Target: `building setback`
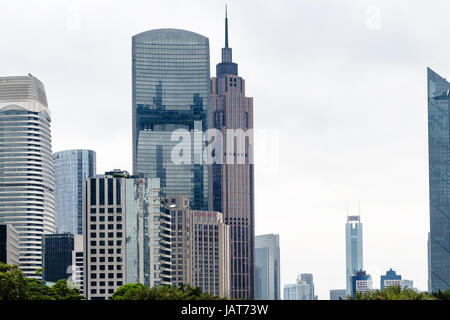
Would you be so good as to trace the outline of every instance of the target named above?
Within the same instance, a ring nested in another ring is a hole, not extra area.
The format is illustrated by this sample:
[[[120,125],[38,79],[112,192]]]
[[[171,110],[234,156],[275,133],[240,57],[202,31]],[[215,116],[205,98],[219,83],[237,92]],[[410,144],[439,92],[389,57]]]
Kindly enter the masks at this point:
[[[428,256],[429,276],[428,283],[429,291],[434,292],[440,290],[447,290],[450,286],[450,208],[448,186],[447,186],[450,179],[450,128],[449,109],[450,105],[449,86],[449,82],[427,67],[428,97],[428,113],[429,189],[430,229],[428,244],[429,251]]]
[[[87,299],[109,299],[116,289],[127,283],[141,283],[148,287],[159,285],[171,285],[171,225],[169,208],[161,200],[159,179],[150,179],[131,176],[125,171],[116,170],[85,180],[83,189],[84,246],[85,250],[84,261],[84,291]]]
[[[137,34],[132,39],[132,118],[133,174],[148,178],[159,178],[161,187],[165,193],[175,196],[188,196],[192,209],[199,210],[210,210],[210,166],[203,164],[203,147],[207,145],[202,140],[201,132],[207,130],[210,125],[208,118],[210,107],[210,75],[209,42],[208,38],[189,31],[174,29],[156,29]],[[183,148],[184,162],[179,162],[172,157],[179,155],[172,152],[177,146]],[[182,130],[181,135],[172,140],[172,135]],[[199,145],[193,144],[195,139]]]
[[[82,234],[83,227],[82,224],[82,187],[83,181],[90,177],[94,177],[96,173],[96,153],[91,150],[65,150],[53,154],[54,171],[55,181],[55,209],[56,231],[58,233]]]
[[[19,235],[16,229],[10,224],[0,224],[0,262],[2,262],[11,265],[19,265]]]
[[[351,295],[352,289],[352,276],[358,271],[363,269],[363,249],[362,224],[360,221],[360,216],[347,216],[346,231],[346,268],[347,290],[347,295]]]
[[[238,76],[238,65],[232,61],[232,50],[228,45],[228,20],[226,16],[225,21],[225,46],[222,50],[222,62],[216,65],[216,76],[211,79],[211,107],[213,127],[221,131],[223,136],[223,145],[222,150],[215,150],[223,154],[223,162],[212,164],[213,194],[213,210],[224,213],[225,223],[230,226],[231,234],[231,293],[233,298],[255,298],[255,252],[254,243],[255,239],[254,194],[253,138],[253,132],[247,129],[253,129],[253,98],[245,97],[245,80]],[[234,145],[234,136],[227,138],[226,129],[232,130],[241,129],[246,137],[242,142],[243,149],[238,148],[239,142]],[[240,163],[238,157],[242,159]]]
[[[19,233],[19,267],[24,273],[26,277],[39,278],[40,276],[36,274],[36,270],[42,267],[42,235],[55,233],[54,198],[54,183],[50,125],[51,119],[44,86],[42,82],[33,76],[0,77],[0,129],[2,136],[0,143],[0,223],[11,223]]]
[[[255,299],[260,300],[280,300],[280,258],[279,235],[275,234],[268,234],[266,235],[262,235],[256,236],[256,268],[255,275],[256,273],[255,290]]]
[[[191,210],[189,207],[189,199],[184,197],[171,197],[166,200],[170,205],[172,224],[172,281],[174,285],[179,285],[187,284],[201,288],[203,292],[209,293],[215,296],[226,297],[230,297],[230,257],[229,226],[225,225],[221,212]]]

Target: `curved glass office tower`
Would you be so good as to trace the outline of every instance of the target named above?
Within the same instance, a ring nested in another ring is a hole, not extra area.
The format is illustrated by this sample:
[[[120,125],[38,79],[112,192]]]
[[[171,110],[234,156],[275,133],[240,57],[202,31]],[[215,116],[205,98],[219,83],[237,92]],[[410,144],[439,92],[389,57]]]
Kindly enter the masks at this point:
[[[21,269],[27,277],[38,277],[35,273],[35,269],[42,267],[42,252],[41,239],[43,234],[55,233],[54,202],[54,184],[51,143],[50,123],[51,119],[43,83],[33,76],[6,77],[0,77],[0,223],[11,223],[19,233],[19,263]]]
[[[82,222],[82,191],[83,181],[91,177],[94,177],[96,173],[96,153],[91,150],[83,150],[67,150],[58,152],[53,154],[55,185],[55,209],[56,229],[57,233],[61,233],[82,234],[83,227]]]
[[[210,106],[210,80],[209,39],[203,36],[189,31],[173,29],[160,29],[143,32],[132,37],[132,78],[133,118],[133,173],[148,178],[160,178],[162,191],[170,196],[188,196],[192,209],[205,210],[210,209],[209,198],[209,166],[202,164],[201,148],[206,144],[201,143],[199,149],[192,149],[191,155],[189,163],[177,164],[172,161],[172,150],[179,141],[172,141],[172,131],[179,129],[185,129],[192,143],[188,143],[186,153],[190,150],[189,146],[193,146],[195,132],[205,131],[209,127],[208,114]]]

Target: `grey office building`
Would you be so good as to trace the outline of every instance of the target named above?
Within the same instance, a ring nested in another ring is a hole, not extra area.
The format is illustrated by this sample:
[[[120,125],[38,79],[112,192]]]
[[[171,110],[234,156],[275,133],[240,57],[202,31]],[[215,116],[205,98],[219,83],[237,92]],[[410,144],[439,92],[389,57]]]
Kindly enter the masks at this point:
[[[255,243],[255,299],[260,300],[280,300],[280,258],[279,235],[275,234],[269,234],[263,235],[256,236]]]
[[[352,285],[352,276],[358,271],[363,269],[363,247],[362,228],[362,224],[360,221],[360,216],[348,216],[346,226],[346,275],[347,291],[347,295],[351,295]]]
[[[168,196],[188,196],[192,210],[209,210],[211,207],[209,194],[210,190],[210,166],[203,164],[203,147],[207,145],[202,140],[201,133],[209,128],[210,92],[210,75],[209,42],[208,38],[189,31],[173,29],[159,29],[143,32],[132,37],[132,120],[133,173],[146,178],[159,178],[161,187]],[[173,161],[173,151],[177,147],[183,147],[184,162]],[[185,132],[181,136],[171,137],[175,130]]]
[[[430,219],[430,228],[428,248],[429,248],[428,260],[429,270],[429,291],[446,290],[450,288],[450,209],[448,185],[450,178],[450,128],[449,109],[450,105],[449,86],[449,82],[429,68],[427,69],[428,83],[428,122],[429,174],[429,197]]]
[[[297,300],[297,284],[295,283],[291,284],[285,284],[284,287],[284,291],[283,300]]]
[[[310,300],[317,300],[317,298],[315,295],[314,284],[313,275],[308,273],[303,273],[305,274],[301,274],[300,277],[301,280],[306,282],[309,286],[309,294]]]
[[[83,227],[82,224],[82,189],[83,181],[90,177],[96,176],[96,155],[94,151],[90,150],[65,150],[53,154],[55,185],[55,208],[56,232],[61,233],[82,234]]]
[[[0,262],[2,262],[11,265],[19,265],[19,235],[16,229],[10,224],[0,224]]]
[[[33,76],[0,77],[0,130],[1,134],[0,147],[0,223],[11,223],[19,234],[19,267],[27,277],[39,278],[35,271],[42,266],[42,249],[41,244],[43,235],[55,233],[54,200],[54,183],[50,125],[51,119],[44,86],[42,82]]]
[[[346,300],[347,294],[346,289],[332,289],[334,290],[330,290],[330,300]]]

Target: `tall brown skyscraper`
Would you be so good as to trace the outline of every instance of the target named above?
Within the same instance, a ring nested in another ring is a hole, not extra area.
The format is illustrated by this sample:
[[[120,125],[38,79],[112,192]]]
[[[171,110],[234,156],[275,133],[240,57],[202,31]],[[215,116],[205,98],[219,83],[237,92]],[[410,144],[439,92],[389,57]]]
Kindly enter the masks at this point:
[[[225,223],[230,226],[231,261],[230,266],[231,297],[238,298],[254,298],[254,279],[255,273],[254,258],[254,179],[253,156],[253,98],[245,97],[245,80],[238,76],[238,65],[232,62],[232,49],[228,47],[228,20],[226,14],[225,23],[225,46],[222,50],[222,62],[216,65],[216,76],[211,79],[211,106],[213,127],[223,132],[223,164],[214,164],[212,172],[213,196],[213,210],[223,212]],[[239,150],[237,140],[234,136],[227,138],[227,133],[229,129],[235,130],[240,128],[246,135],[244,152]],[[234,143],[233,156],[241,156],[245,161],[238,164],[236,158],[232,164],[227,162],[227,147]]]

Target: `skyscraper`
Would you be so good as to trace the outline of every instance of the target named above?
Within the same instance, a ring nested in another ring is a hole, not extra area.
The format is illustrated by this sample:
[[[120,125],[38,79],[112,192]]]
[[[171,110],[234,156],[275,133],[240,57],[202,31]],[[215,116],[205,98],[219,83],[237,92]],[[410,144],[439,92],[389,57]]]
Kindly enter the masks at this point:
[[[42,242],[43,260],[43,281],[56,282],[61,279],[68,279],[71,275],[71,267],[73,263],[72,255],[74,248],[74,235],[69,233],[65,233],[61,234],[56,234],[44,235]]]
[[[365,293],[371,291],[373,288],[373,283],[370,275],[366,274],[366,272],[362,270],[361,270],[354,272],[356,273],[352,276],[351,277],[351,295],[354,299],[356,295],[356,293]]]
[[[161,187],[168,196],[188,196],[191,208],[197,210],[207,210],[211,209],[210,198],[210,166],[204,165],[202,151],[206,143],[202,142],[201,132],[209,129],[210,93],[210,77],[209,41],[206,37],[189,31],[173,29],[160,29],[143,32],[132,37],[132,94],[133,104],[132,108],[133,122],[133,173],[142,177],[160,179]],[[184,162],[176,162],[174,157],[178,157],[181,152],[172,152],[182,145]]]
[[[12,265],[19,265],[19,235],[16,229],[10,224],[0,224],[0,262]]]
[[[56,231],[58,233],[82,234],[83,227],[82,224],[82,189],[83,181],[90,177],[96,176],[96,155],[94,151],[90,150],[67,150],[53,153],[55,184],[55,209]]]
[[[284,289],[283,300],[297,300],[297,284],[295,283],[291,284],[286,284],[284,285]]]
[[[310,288],[310,293],[309,295],[311,300],[316,300],[317,298],[315,295],[314,284],[313,275],[309,273],[305,273],[300,275],[301,280],[307,282]]]
[[[39,278],[35,271],[42,266],[42,250],[41,243],[43,234],[55,233],[54,200],[54,183],[50,125],[51,119],[43,82],[32,76],[0,77],[0,132],[2,132],[0,143],[0,223],[11,223],[19,233],[20,248],[19,253],[19,265],[25,276]]]
[[[397,275],[395,271],[392,268],[387,271],[385,275],[381,275],[380,280],[380,289],[382,292],[385,288],[393,286],[397,286],[402,287],[402,277],[401,275]]]
[[[356,272],[363,269],[363,247],[362,228],[362,224],[360,221],[360,216],[347,216],[346,231],[346,271],[347,291],[347,295],[351,295],[351,291],[352,287],[351,278]]]
[[[450,177],[450,155],[449,151],[450,147],[449,90],[449,82],[430,69],[427,69],[428,83],[428,137],[429,159],[429,197],[430,219],[430,228],[428,248],[429,248],[429,291],[446,290],[450,287],[450,210],[448,184]]]
[[[84,250],[85,271],[84,278],[84,292],[88,299],[102,300],[110,298],[116,289],[126,283],[141,283],[148,287],[159,285],[171,285],[171,224],[169,207],[165,206],[161,198],[159,179],[152,179],[132,177],[125,171],[116,170],[85,180],[83,188]]]
[[[232,297],[254,298],[255,281],[255,258],[254,239],[255,235],[254,198],[253,136],[253,98],[245,97],[245,80],[238,76],[238,65],[232,61],[232,50],[228,45],[228,20],[226,15],[225,22],[225,46],[222,50],[222,62],[216,65],[216,77],[211,78],[212,98],[212,117],[213,127],[221,131],[223,136],[223,163],[212,164],[213,186],[213,210],[224,213],[225,221],[230,226],[231,232],[231,291]],[[235,135],[227,135],[225,130],[234,130],[235,133],[241,130],[242,148],[238,148],[239,142],[235,144]],[[243,160],[240,164],[232,155],[239,155]],[[229,155],[233,160],[231,163],[227,161]]]
[[[280,258],[279,235],[275,234],[268,234],[256,236],[255,247],[256,254],[255,271],[256,276],[255,285],[255,299],[260,300],[280,300]]]

